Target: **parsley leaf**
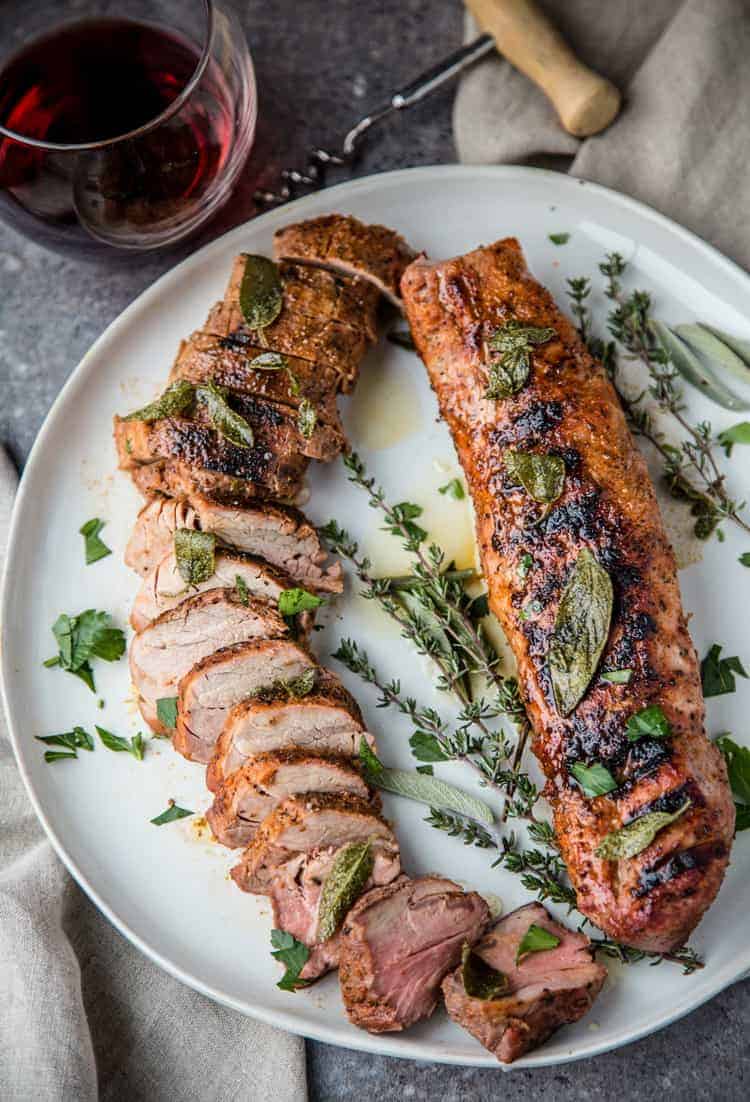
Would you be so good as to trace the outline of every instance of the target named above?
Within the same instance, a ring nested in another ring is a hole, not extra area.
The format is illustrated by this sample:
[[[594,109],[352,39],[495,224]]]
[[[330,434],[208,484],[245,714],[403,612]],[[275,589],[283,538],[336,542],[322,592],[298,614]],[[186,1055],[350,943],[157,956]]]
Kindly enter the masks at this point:
[[[559,246],[567,244],[570,239],[571,234],[567,232],[560,233],[553,233],[548,235],[549,240],[554,244]]]
[[[735,798],[736,818],[736,832],[750,828],[750,749],[739,745],[727,735],[723,735],[716,739],[716,744],[722,753],[726,762],[729,780],[732,792]]]
[[[59,648],[59,654],[43,663],[46,667],[59,666],[82,679],[94,693],[95,687],[90,659],[97,657],[107,661],[115,661],[123,655],[126,646],[124,633],[118,628],[113,627],[110,614],[89,609],[73,617],[63,613],[51,627]]]
[[[606,794],[614,790],[619,786],[607,768],[599,762],[594,762],[589,766],[579,762],[570,766],[570,772],[579,784],[584,794],[589,797],[594,797]]]
[[[438,492],[442,495],[448,495],[456,500],[463,500],[466,496],[462,481],[458,478],[454,478],[444,485],[438,488]]]
[[[154,825],[160,826],[194,815],[193,811],[178,806],[174,800],[169,800],[167,808],[156,817],[149,821]]]
[[[47,745],[63,747],[66,752],[45,751],[44,760],[50,762],[70,757],[76,758],[78,749],[82,749],[90,752],[94,750],[94,742],[92,736],[81,727],[77,726],[68,732],[44,736],[34,736],[37,740]]]
[[[116,752],[125,752],[130,753],[136,760],[143,761],[145,744],[141,732],[137,733],[132,739],[117,736],[103,728],[96,725],[94,726],[104,746],[110,750]]]
[[[712,697],[731,693],[736,690],[735,674],[747,679],[748,676],[738,656],[720,659],[722,647],[718,644],[713,644],[701,663],[701,676],[704,698]]]
[[[661,707],[657,705],[652,705],[633,715],[629,718],[626,727],[626,735],[629,742],[637,742],[641,737],[665,738],[671,736],[671,727]]]
[[[84,537],[86,565],[90,565],[111,554],[111,549],[107,547],[99,537],[99,534],[105,525],[105,522],[98,518],[92,518],[79,529],[79,533]]]
[[[163,726],[173,731],[176,727],[178,698],[176,697],[160,698],[157,701],[157,716],[158,720]]]
[[[416,730],[409,741],[413,756],[420,762],[432,762],[448,760],[448,756],[442,749],[435,735],[424,731]]]
[[[718,442],[724,450],[727,457],[731,456],[732,450],[735,444],[750,444],[750,422],[744,421],[718,433]]]
[[[750,552],[745,552],[741,555],[740,555],[738,560],[740,564],[746,567],[750,567]]]
[[[284,965],[286,970],[284,975],[277,985],[279,989],[292,992],[301,987],[307,986],[309,981],[300,979],[300,974],[308,960],[310,956],[310,949],[290,934],[280,929],[273,929],[271,933],[272,957]]]
[[[281,592],[278,601],[278,606],[280,614],[285,617],[294,616],[301,612],[316,609],[323,603],[323,598],[319,597],[300,587],[294,587]]]
[[[560,944],[560,939],[544,927],[532,923],[527,930],[519,944],[516,955],[515,964],[519,963],[522,957],[528,954],[555,948]]]
[[[398,537],[405,534],[407,538],[407,549],[413,549],[426,539],[428,534],[425,529],[415,523],[415,519],[421,516],[423,512],[422,507],[410,502],[402,502],[393,506],[391,510],[395,523],[385,525],[383,529]]]

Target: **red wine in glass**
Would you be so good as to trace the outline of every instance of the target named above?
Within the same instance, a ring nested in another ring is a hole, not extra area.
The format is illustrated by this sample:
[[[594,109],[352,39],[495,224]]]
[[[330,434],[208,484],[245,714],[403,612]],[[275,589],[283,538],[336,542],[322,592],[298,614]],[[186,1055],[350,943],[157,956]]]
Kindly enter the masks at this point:
[[[195,80],[202,51],[187,39],[154,24],[102,17],[66,25],[22,48],[0,68],[0,126],[15,136],[0,132],[0,213],[13,224],[45,242],[80,246],[99,242],[129,248],[153,247],[176,239],[205,219],[207,206],[215,207],[229,192],[223,179],[236,144],[237,96],[217,63],[210,56],[199,80]],[[253,92],[251,67],[248,92]]]

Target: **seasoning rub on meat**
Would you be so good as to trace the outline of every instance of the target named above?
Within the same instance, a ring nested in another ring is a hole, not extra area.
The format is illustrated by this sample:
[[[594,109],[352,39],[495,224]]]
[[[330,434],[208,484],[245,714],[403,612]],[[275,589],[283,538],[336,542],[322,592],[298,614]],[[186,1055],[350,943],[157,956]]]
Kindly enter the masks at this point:
[[[698,663],[681,605],[675,565],[645,465],[633,443],[613,387],[550,296],[528,273],[518,241],[507,239],[436,265],[420,258],[407,269],[401,285],[410,326],[448,424],[473,497],[478,538],[491,609],[499,618],[517,659],[520,683],[535,733],[534,750],[548,778],[545,792],[553,807],[556,834],[583,913],[611,936],[644,950],[667,951],[683,943],[717,893],[729,859],[735,816],[721,754],[706,738]],[[629,723],[647,708],[654,724]]]

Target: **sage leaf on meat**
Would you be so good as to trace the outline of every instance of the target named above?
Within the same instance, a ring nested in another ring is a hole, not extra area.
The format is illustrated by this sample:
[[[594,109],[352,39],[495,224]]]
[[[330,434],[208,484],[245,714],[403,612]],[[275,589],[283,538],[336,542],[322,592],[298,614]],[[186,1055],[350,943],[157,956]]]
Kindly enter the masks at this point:
[[[162,725],[170,730],[174,730],[176,727],[178,706],[178,697],[159,698],[157,701],[157,719]]]
[[[374,859],[371,842],[346,844],[337,851],[321,891],[318,913],[317,939],[321,941],[327,941],[335,934],[348,911],[362,892],[374,866]]]
[[[188,585],[198,585],[212,577],[215,571],[215,554],[216,538],[214,534],[186,528],[180,528],[175,530],[174,541],[175,558],[179,574]]]
[[[106,523],[99,518],[93,518],[80,527],[79,532],[84,538],[85,561],[88,566],[111,554],[111,550],[100,538],[100,534]]]
[[[617,860],[636,856],[649,846],[660,831],[681,817],[691,805],[689,798],[679,809],[672,813],[656,811],[644,814],[623,827],[608,834],[597,847],[595,851],[596,856],[605,860]]]
[[[557,947],[560,943],[560,938],[542,926],[532,923],[519,943],[516,955],[516,965],[527,954],[550,950]]]
[[[250,694],[254,699],[269,703],[281,698],[298,699],[308,696],[313,690],[317,683],[317,671],[315,667],[311,667],[302,674],[296,678],[287,680],[279,679],[268,685],[259,688]]]
[[[258,355],[249,362],[248,366],[253,369],[266,371],[285,370],[288,366],[288,362],[285,356],[277,352],[269,351]]]
[[[278,600],[278,606],[280,614],[285,617],[294,616],[304,611],[310,611],[319,607],[324,602],[322,598],[300,587],[295,587],[281,591]]]
[[[195,399],[195,386],[185,379],[178,379],[167,387],[159,398],[122,418],[126,421],[136,420],[148,423],[187,413],[192,407]]]
[[[571,575],[561,596],[550,643],[548,661],[556,705],[560,714],[566,716],[572,712],[586,692],[595,672],[609,633],[613,603],[613,591],[610,577],[587,548],[583,548],[579,553]]]
[[[310,956],[309,948],[289,933],[279,929],[273,929],[271,933],[272,957],[284,965],[285,969],[285,974],[277,984],[278,989],[294,992],[297,988],[308,986],[308,981],[300,979],[300,975]]]
[[[248,449],[254,447],[254,436],[252,428],[244,418],[230,407],[223,393],[211,382],[196,389],[196,396],[206,407],[213,428],[226,440],[238,447]]]
[[[297,413],[297,427],[300,434],[304,439],[311,439],[317,424],[317,413],[311,402],[304,397],[300,402]]]
[[[739,657],[733,656],[726,658],[720,658],[722,647],[718,644],[713,644],[701,663],[701,678],[704,697],[708,698],[735,692],[736,688],[736,675],[745,678],[749,677]]]
[[[579,762],[571,765],[570,772],[579,784],[585,796],[594,797],[607,794],[615,790],[619,786],[609,770],[599,762],[593,762],[590,766]]]
[[[530,355],[533,347],[547,342],[557,336],[553,328],[530,327],[517,320],[510,320],[494,332],[487,342],[490,351],[500,353],[499,357],[489,362],[488,386],[484,396],[489,399],[495,399],[508,397],[520,391],[527,381],[530,369]]]
[[[471,997],[486,1000],[494,999],[508,992],[509,988],[509,982],[506,975],[490,966],[480,955],[473,951],[469,943],[465,942],[462,949],[461,964],[461,975],[465,992]]]
[[[561,456],[537,454],[514,449],[506,449],[503,454],[503,462],[511,478],[518,482],[535,501],[545,504],[550,504],[557,500],[563,491],[565,476],[565,466]]]
[[[637,742],[641,737],[662,738],[669,738],[672,732],[668,719],[659,705],[652,705],[629,717],[626,727],[626,736],[629,742]]]
[[[283,301],[283,290],[278,266],[269,258],[259,255],[247,254],[239,293],[239,302],[243,319],[250,329],[262,329],[274,322],[281,312]]]
[[[166,809],[156,817],[150,820],[151,824],[159,826],[173,822],[183,818],[192,816],[195,813],[191,810],[180,807],[176,804],[174,800],[170,800]]]
[[[360,742],[360,759],[368,782],[381,789],[443,811],[454,812],[479,822],[490,825],[494,823],[494,816],[489,806],[478,798],[436,777],[405,770],[391,769],[384,766],[368,745],[363,737]]]

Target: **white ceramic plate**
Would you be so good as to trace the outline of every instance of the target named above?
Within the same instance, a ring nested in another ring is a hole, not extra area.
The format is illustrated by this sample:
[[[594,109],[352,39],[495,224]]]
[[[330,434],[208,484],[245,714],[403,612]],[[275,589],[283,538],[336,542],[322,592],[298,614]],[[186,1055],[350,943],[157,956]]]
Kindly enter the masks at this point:
[[[113,323],[79,365],[57,400],[35,444],[21,484],[11,535],[2,619],[4,689],[15,750],[34,806],[62,860],[109,919],[161,967],[217,1001],[300,1034],[373,1052],[456,1064],[496,1066],[494,1058],[442,1014],[402,1035],[369,1036],[346,1023],[335,975],[294,996],[277,990],[278,968],[269,955],[270,912],[265,902],[240,893],[226,877],[233,858],[188,819],[159,829],[149,823],[171,797],[200,813],[208,804],[202,769],[185,762],[163,741],[151,741],[143,763],[101,747],[73,762],[45,765],[42,746],[33,736],[97,723],[123,735],[139,730],[125,662],[96,665],[97,684],[105,709],[79,680],[41,664],[55,649],[50,627],[59,613],[93,607],[110,610],[124,626],[138,581],[122,564],[122,553],[140,501],[128,478],[116,470],[110,417],[144,403],[162,386],[179,340],[199,325],[222,292],[235,252],[270,252],[274,229],[286,222],[336,210],[398,228],[414,246],[441,258],[512,233],[520,238],[535,274],[563,301],[566,276],[593,275],[604,251],[616,249],[629,259],[634,280],[654,291],[657,315],[669,321],[703,319],[748,338],[748,276],[701,241],[645,207],[607,190],[556,174],[518,168],[435,167],[387,174],[349,183],[265,215],[204,248],[157,282]],[[368,357],[356,397],[342,402],[349,435],[393,500],[412,499],[425,506],[426,524],[460,561],[472,556],[468,505],[439,496],[436,489],[459,471],[421,364],[413,355],[384,342]],[[686,978],[675,966],[615,968],[591,1015],[575,1025],[514,1066],[541,1066],[594,1055],[656,1030],[705,1001],[750,967],[745,915],[750,864],[750,837],[740,837],[721,895],[691,941],[706,959],[706,969]],[[750,575],[736,560],[748,547],[727,524],[725,544],[708,543],[702,561],[681,573],[683,593],[698,651],[717,641],[746,660]],[[491,870],[491,853],[468,848],[423,824],[424,809],[395,799],[385,803],[397,826],[407,870],[438,871],[498,897],[508,910],[529,899],[513,875]],[[441,704],[424,666],[353,586],[314,643],[324,661],[343,633],[364,641],[376,666],[427,702]],[[399,567],[399,550],[337,463],[314,471],[309,514],[318,522],[335,515],[357,536],[383,573]],[[409,766],[408,726],[390,711],[376,710],[373,694],[347,673],[388,763]],[[708,702],[708,732],[731,730],[744,741],[750,682],[740,681],[737,693]],[[107,520],[104,536],[116,554],[85,568],[79,526],[93,515]],[[729,468],[729,488],[740,498],[748,485],[748,459],[738,447]],[[690,412],[723,427],[738,420],[689,393]],[[458,766],[442,766],[441,773],[468,786],[473,782]],[[547,234],[570,232],[569,244],[555,248]],[[601,321],[605,304],[597,294],[592,300]]]

